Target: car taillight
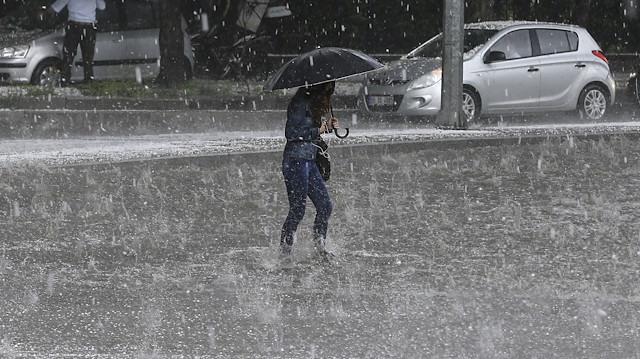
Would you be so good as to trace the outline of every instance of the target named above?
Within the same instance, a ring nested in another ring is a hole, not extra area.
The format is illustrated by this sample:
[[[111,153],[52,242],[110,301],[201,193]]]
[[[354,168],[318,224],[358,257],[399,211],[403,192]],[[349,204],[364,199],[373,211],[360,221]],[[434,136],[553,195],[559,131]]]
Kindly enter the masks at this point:
[[[592,53],[596,56],[604,61],[608,64],[608,61],[606,57],[602,51],[597,50],[593,50]]]

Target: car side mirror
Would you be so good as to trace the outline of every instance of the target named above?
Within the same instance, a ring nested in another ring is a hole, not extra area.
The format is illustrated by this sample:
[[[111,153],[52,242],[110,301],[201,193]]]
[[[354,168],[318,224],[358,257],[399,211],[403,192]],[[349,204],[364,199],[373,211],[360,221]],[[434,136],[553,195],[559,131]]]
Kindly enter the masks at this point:
[[[484,63],[486,64],[506,60],[506,55],[504,52],[498,51],[491,51],[485,55],[484,59]]]

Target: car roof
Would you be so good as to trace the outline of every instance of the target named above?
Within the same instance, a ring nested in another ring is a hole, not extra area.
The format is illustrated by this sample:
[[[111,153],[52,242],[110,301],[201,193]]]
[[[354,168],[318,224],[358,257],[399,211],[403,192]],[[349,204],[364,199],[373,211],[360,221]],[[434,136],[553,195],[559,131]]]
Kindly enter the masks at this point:
[[[554,26],[568,28],[580,28],[576,25],[566,24],[546,22],[530,21],[520,21],[514,20],[512,21],[492,21],[473,23],[465,24],[463,28],[468,29],[495,30],[499,31],[507,28],[514,27],[529,27],[533,25],[540,26]]]

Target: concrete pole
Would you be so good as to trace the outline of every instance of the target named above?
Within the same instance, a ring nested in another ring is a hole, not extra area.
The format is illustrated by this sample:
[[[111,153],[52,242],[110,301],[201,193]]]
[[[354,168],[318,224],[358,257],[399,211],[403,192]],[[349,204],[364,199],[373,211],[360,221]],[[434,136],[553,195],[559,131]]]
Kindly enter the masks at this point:
[[[441,109],[436,118],[436,127],[450,129],[467,129],[467,121],[462,110],[463,80],[463,47],[464,25],[464,0],[443,0],[444,4],[444,13],[443,17],[444,27],[442,86],[441,93]]]

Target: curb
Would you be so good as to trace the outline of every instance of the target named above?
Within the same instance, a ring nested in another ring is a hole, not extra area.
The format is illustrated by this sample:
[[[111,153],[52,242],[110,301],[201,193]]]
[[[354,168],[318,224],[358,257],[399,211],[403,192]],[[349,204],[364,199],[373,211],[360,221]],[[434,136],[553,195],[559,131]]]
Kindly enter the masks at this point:
[[[286,107],[275,110],[250,111],[234,110],[114,110],[0,110],[0,139],[55,139],[82,136],[98,136],[102,137],[138,135],[157,135],[183,133],[200,133],[230,131],[261,131],[283,128],[286,120]],[[335,110],[336,116],[350,119],[356,110]]]
[[[377,159],[383,156],[427,150],[447,151],[468,148],[499,146],[514,146],[539,144],[549,140],[568,141],[572,138],[591,141],[608,140],[618,137],[623,137],[633,140],[640,140],[640,132],[611,132],[607,133],[559,134],[545,134],[503,137],[430,139],[401,142],[367,143],[362,144],[342,145],[331,147],[332,162],[346,167],[349,157],[364,157]],[[268,163],[280,163],[282,156],[282,149],[263,151],[226,153],[191,156],[179,156],[133,159],[114,162],[82,163],[48,166],[52,169],[90,169],[96,171],[100,171],[110,168],[117,167],[123,170],[135,170],[143,167],[152,169],[158,167],[187,167],[191,166],[210,167],[220,167],[228,165],[254,165]]]
[[[111,110],[166,111],[205,110],[240,111],[285,110],[291,96],[276,96],[272,94],[265,95],[210,97],[203,97],[184,99],[170,99],[110,98],[88,97],[70,96],[66,97],[58,96],[24,96],[0,98],[0,108],[16,110],[49,110],[90,111]],[[356,108],[357,104],[357,97],[352,95],[334,95],[331,100],[335,109]]]
[[[112,98],[108,99],[71,97],[36,97],[4,98],[0,99],[0,117],[0,139],[66,138],[76,136],[105,136],[150,135],[220,131],[251,131],[271,129],[275,126],[283,126],[287,108],[290,98],[270,96],[233,96],[224,97],[199,98],[179,100]],[[356,96],[336,96],[333,105],[336,113],[345,113],[350,118],[356,107]]]

